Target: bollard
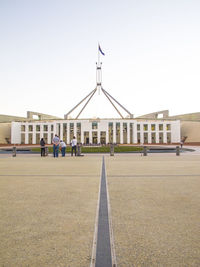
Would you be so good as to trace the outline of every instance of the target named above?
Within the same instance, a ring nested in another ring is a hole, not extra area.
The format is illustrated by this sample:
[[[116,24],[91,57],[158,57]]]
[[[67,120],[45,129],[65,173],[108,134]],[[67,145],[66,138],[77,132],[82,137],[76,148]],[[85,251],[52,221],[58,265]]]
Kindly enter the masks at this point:
[[[79,143],[77,146],[77,156],[80,156],[81,154],[81,147]]]
[[[15,157],[16,157],[16,147],[13,147],[13,151],[12,156]]]
[[[110,144],[110,156],[114,156],[114,144]]]
[[[147,156],[147,147],[145,145],[143,148],[143,156]]]
[[[180,156],[180,147],[178,146],[176,146],[176,156]]]
[[[48,156],[48,151],[49,153],[48,147],[45,147],[45,156]]]

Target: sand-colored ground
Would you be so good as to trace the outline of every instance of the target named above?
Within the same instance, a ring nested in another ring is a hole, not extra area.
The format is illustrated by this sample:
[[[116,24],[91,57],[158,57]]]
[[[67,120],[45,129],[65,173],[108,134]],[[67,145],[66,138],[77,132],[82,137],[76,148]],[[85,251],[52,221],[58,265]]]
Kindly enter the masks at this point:
[[[93,155],[74,158],[68,157],[55,159],[51,157],[41,158],[37,155],[33,156],[20,155],[15,158],[10,157],[0,158],[0,266],[76,266],[89,266],[91,256],[100,177],[101,173],[102,155]],[[119,267],[124,266],[200,266],[200,155],[187,155],[178,157],[174,155],[155,155],[144,157],[138,155],[125,155],[105,156],[106,171],[107,175],[117,262]]]
[[[101,167],[101,157],[97,160],[81,158],[67,158],[63,159],[26,157],[28,158],[12,158],[0,160],[0,241],[0,266],[85,266],[89,266],[91,255],[95,220],[100,177]]]
[[[106,165],[112,213],[112,218],[115,242],[116,254],[118,266],[200,266],[200,164],[200,156],[182,157],[163,156],[157,157],[121,157],[109,158]]]

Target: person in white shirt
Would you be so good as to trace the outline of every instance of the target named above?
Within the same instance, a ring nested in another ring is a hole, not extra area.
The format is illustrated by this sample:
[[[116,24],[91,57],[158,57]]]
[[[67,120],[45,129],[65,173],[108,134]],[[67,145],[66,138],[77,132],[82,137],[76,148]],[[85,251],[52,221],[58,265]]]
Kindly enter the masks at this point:
[[[53,153],[54,157],[58,157],[59,150],[59,146],[60,140],[58,136],[59,135],[55,135],[55,136],[52,141],[53,145]]]
[[[60,142],[60,146],[62,155],[62,157],[65,157],[66,149],[66,143],[65,142],[61,140]]]
[[[76,155],[76,151],[77,141],[75,137],[75,135],[71,141],[72,150],[71,151],[71,156],[73,156],[73,150],[75,153],[75,157]]]

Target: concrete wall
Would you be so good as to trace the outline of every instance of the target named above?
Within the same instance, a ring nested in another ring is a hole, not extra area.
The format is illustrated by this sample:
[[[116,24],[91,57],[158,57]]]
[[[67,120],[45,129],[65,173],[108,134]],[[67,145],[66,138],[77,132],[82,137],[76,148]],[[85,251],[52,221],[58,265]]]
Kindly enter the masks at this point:
[[[195,121],[197,122],[191,121],[181,121],[181,137],[186,136],[187,136],[187,138],[185,142],[188,143],[196,142],[200,143],[200,121]]]
[[[7,144],[10,140],[11,142],[11,123],[0,123],[0,144]]]

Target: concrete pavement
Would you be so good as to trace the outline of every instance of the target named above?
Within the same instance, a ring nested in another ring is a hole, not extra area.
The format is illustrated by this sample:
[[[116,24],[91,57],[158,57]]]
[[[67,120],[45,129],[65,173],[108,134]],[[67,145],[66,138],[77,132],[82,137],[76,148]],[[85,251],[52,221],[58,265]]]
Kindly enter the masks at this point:
[[[0,260],[0,266],[89,266],[91,258],[100,179],[101,173],[102,155],[90,155],[83,157],[68,157],[55,159],[51,157],[27,156],[21,155],[15,158],[10,157],[0,158]],[[132,154],[126,155],[105,156],[105,163],[110,199],[116,257],[118,266],[199,266],[200,258],[200,241],[199,237],[200,205],[200,156],[187,153],[178,157],[173,154],[169,155],[152,154],[146,157]]]

